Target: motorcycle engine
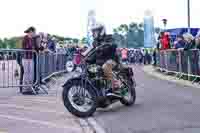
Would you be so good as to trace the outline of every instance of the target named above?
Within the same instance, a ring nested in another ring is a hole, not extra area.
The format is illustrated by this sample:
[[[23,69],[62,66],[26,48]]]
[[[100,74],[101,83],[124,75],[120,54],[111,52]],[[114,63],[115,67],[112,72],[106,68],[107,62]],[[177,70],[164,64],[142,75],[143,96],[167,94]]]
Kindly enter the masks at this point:
[[[93,64],[94,65],[89,65],[87,71],[88,69],[88,72],[90,76],[90,77],[94,78],[98,78],[102,77],[103,73],[103,71],[101,67],[101,66]]]
[[[89,64],[88,69],[89,76],[93,83],[97,88],[100,88],[106,85],[105,80],[103,77],[105,77],[103,75],[103,71],[101,66],[97,65],[90,65]]]

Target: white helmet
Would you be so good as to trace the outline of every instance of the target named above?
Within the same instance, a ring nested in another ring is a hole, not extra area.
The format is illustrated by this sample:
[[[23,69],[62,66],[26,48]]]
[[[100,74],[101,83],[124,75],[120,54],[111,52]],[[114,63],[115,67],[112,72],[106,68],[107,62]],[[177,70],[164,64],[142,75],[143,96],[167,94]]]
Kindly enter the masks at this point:
[[[106,30],[104,25],[100,23],[95,23],[95,24],[91,26],[91,29],[94,39],[96,39],[106,34]]]

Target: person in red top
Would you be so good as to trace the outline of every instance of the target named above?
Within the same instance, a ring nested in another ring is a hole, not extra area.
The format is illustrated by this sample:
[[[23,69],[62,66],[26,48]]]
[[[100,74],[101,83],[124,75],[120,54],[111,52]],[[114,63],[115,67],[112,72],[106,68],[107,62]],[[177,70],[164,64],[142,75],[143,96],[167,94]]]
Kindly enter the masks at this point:
[[[126,63],[128,58],[128,49],[124,48],[121,50],[122,61]]]
[[[161,50],[171,49],[170,48],[170,40],[169,33],[165,32],[163,36],[161,38],[161,42],[162,46]]]

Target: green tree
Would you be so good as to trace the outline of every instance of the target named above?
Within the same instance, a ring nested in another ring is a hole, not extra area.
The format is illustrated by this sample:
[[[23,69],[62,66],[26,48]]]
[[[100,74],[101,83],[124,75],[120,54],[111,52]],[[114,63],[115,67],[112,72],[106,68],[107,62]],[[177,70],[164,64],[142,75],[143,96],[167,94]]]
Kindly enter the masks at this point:
[[[119,34],[126,35],[127,32],[129,28],[127,24],[121,24],[118,29],[119,33]]]
[[[113,30],[113,31],[115,35],[118,31],[115,27]]]
[[[88,38],[84,37],[81,39],[81,43],[86,44],[87,43],[87,39]]]
[[[138,27],[137,23],[133,22],[129,24],[129,31],[134,31],[138,29]]]
[[[123,36],[123,40],[123,44],[117,44],[120,46],[139,48],[137,47],[143,47],[144,43],[144,34],[143,23],[140,23],[138,24],[134,22],[132,22],[128,25],[126,24],[122,24],[118,27],[114,29],[113,30],[115,36],[118,35],[118,37],[116,38],[120,39],[118,38],[122,39],[122,38],[119,37],[119,35]],[[122,41],[120,41],[121,43],[122,43]]]
[[[115,34],[114,32],[113,37],[114,42],[117,46],[123,48],[121,47],[126,47],[126,41],[124,36],[120,34],[116,33]]]
[[[75,38],[73,39],[73,43],[78,43],[79,41],[79,39]]]
[[[4,41],[5,46],[6,44],[6,48],[12,49],[16,48],[16,39],[15,38],[11,38],[9,39],[5,38]]]
[[[139,29],[143,29],[144,28],[144,24],[142,23],[141,23],[137,26],[139,26]]]
[[[0,38],[0,48],[3,48],[3,44],[4,45],[2,40]]]

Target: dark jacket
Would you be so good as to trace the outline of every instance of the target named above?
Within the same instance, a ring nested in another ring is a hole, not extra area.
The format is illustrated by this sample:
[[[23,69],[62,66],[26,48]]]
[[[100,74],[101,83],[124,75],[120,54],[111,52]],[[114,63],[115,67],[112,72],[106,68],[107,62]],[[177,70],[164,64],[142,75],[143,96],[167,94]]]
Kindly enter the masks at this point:
[[[49,38],[47,46],[50,51],[55,52],[56,50],[56,46],[54,41],[50,39]]]
[[[30,50],[32,50],[33,47],[32,42],[32,38],[30,38],[26,35],[23,39],[22,45],[23,49]]]
[[[41,46],[42,42],[42,40],[38,34],[37,36],[33,37],[33,49],[37,52],[45,50],[44,49],[44,48],[45,47]]]
[[[39,50],[43,50],[43,47],[40,47],[40,40],[39,36],[34,36],[36,37],[31,38],[26,35],[27,36],[24,36],[22,43],[22,48],[25,50],[33,50],[28,52],[25,51],[24,54],[25,52],[24,57],[26,59],[32,59],[34,52],[35,50],[35,52],[39,52]]]
[[[94,40],[94,44],[97,48],[95,52],[89,57],[87,61],[91,64],[95,64],[100,65],[102,66],[106,61],[110,59],[114,60],[118,63],[119,63],[119,59],[116,51],[117,49],[117,45],[113,44],[113,42],[112,35],[106,35],[100,39],[96,40]]]
[[[188,43],[186,42],[184,49],[184,50],[188,50],[196,48],[195,47],[195,40],[191,41],[193,42]]]
[[[93,44],[94,47],[98,47],[99,46],[103,44],[101,43],[113,43],[114,41],[113,36],[111,35],[104,35],[96,39],[94,39]]]
[[[198,49],[200,49],[200,44],[197,44],[196,47]]]
[[[30,51],[26,52],[28,51],[27,50],[33,50],[33,39],[28,37],[27,35],[23,38],[22,47],[25,51],[26,49],[26,51],[22,52],[24,53],[24,58],[27,59],[32,59],[32,52]]]
[[[179,40],[175,46],[175,49],[182,48],[186,47],[185,46],[185,41],[184,40],[180,40],[180,42]]]

